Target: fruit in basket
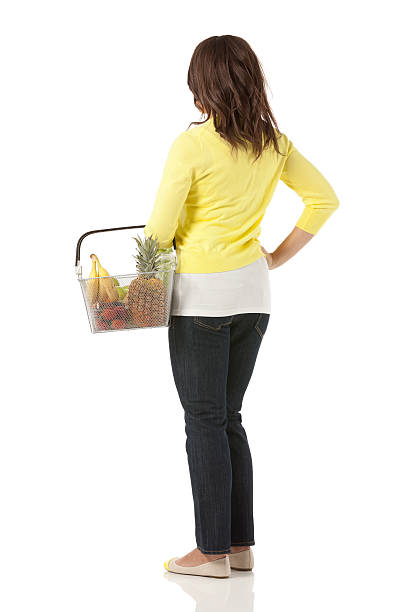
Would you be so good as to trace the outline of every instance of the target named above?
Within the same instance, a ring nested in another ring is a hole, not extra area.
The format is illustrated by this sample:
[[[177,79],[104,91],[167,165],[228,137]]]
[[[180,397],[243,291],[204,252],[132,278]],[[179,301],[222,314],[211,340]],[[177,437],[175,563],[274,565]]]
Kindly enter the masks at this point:
[[[115,308],[106,307],[108,308],[104,308],[101,313],[101,318],[105,320],[106,321],[111,321],[116,318],[116,313]]]
[[[89,279],[86,284],[86,291],[87,299],[90,306],[94,305],[97,301],[98,297],[99,285],[99,276],[96,263],[96,260],[92,260],[92,267],[91,272],[89,276]]]
[[[99,303],[103,303],[109,300],[104,283],[100,282],[99,277],[98,280],[98,295],[97,300]],[[96,255],[95,254],[91,254],[90,256],[93,263],[93,264],[97,265],[98,269],[98,278],[100,274],[99,261]]]
[[[101,319],[97,319],[96,321],[95,319],[95,325],[96,329],[101,330],[108,330],[110,327],[108,322]]]
[[[91,258],[94,263],[95,260],[98,266],[99,276],[99,285],[98,300],[102,302],[104,301],[113,302],[119,299],[118,293],[116,285],[113,278],[109,276],[109,274],[106,269],[102,267],[98,258],[95,254],[91,254]]]
[[[114,319],[111,324],[111,329],[113,329],[117,330],[122,329],[126,327],[126,321],[122,319]]]
[[[151,327],[164,325],[166,320],[166,304],[167,290],[162,280],[155,275],[161,270],[161,254],[158,248],[158,240],[153,239],[151,235],[142,239],[138,237],[135,238],[137,244],[136,267],[139,274],[130,284],[127,296],[127,301],[133,321],[138,327]]]
[[[125,297],[127,293],[127,288],[118,286],[117,288],[119,299],[119,300],[123,300]]]
[[[125,320],[128,318],[129,310],[123,305],[119,306],[115,306],[114,310],[116,315],[115,318],[121,318]]]

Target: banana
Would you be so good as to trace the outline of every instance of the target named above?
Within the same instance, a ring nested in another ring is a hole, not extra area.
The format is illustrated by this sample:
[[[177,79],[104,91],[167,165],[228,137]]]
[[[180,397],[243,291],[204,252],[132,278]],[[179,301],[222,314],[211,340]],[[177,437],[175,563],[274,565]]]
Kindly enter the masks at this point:
[[[98,292],[97,296],[96,301],[101,302],[105,302],[109,301],[108,298],[104,284],[100,281],[104,280],[99,278],[100,274],[98,269],[97,275],[98,277]],[[93,266],[97,267],[98,259],[96,255],[93,254],[90,256],[93,263]]]
[[[118,301],[119,295],[113,277],[110,277],[106,269],[102,267],[98,258],[95,254],[91,255],[92,260],[97,262],[98,266],[99,274],[99,294],[98,298],[100,302],[106,301],[111,302]]]
[[[99,271],[99,267],[98,270],[98,274],[97,272],[98,280],[98,290],[97,301],[100,302],[104,302],[108,301],[108,298],[104,284],[102,283],[102,279],[99,278],[100,274]],[[93,266],[97,267],[98,259],[93,253],[90,257],[91,257],[93,264]]]
[[[86,291],[88,302],[91,306],[96,302],[98,298],[99,282],[99,277],[96,265],[96,260],[92,259],[92,269],[88,280],[86,286]]]

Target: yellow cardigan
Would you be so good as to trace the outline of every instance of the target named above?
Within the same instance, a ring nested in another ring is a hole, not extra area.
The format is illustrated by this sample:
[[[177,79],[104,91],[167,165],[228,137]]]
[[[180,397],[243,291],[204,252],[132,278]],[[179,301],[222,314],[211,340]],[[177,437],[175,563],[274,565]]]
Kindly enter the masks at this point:
[[[158,239],[160,248],[172,247],[173,236],[176,242],[177,265],[176,273],[206,273],[227,271],[247,265],[263,256],[258,238],[261,231],[260,224],[277,185],[279,179],[299,194],[305,206],[296,226],[314,235],[339,205],[338,199],[332,187],[319,171],[296,149],[284,133],[278,139],[279,149],[285,156],[279,155],[272,146],[264,151],[259,159],[252,165],[251,144],[247,152],[240,149],[236,158],[232,157],[230,145],[216,132],[212,119],[181,133],[173,142],[169,151],[151,215],[144,229],[144,234]]]

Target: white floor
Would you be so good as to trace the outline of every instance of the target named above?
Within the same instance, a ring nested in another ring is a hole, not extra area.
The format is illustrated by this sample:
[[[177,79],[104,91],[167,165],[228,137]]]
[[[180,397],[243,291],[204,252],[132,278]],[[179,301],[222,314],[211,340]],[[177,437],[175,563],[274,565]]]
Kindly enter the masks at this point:
[[[347,338],[334,326],[331,336],[320,335],[314,342],[315,359],[310,360],[310,340],[299,344],[295,353],[292,348],[299,334],[308,339],[301,321],[285,329],[273,322],[264,339],[242,411],[254,462],[255,569],[250,573],[235,572],[226,580],[168,574],[162,563],[172,556],[181,556],[195,547],[193,509],[185,447],[184,418],[174,385],[168,359],[166,331],[155,330],[92,336],[83,321],[82,347],[72,368],[82,373],[70,384],[58,361],[51,368],[54,394],[46,385],[35,403],[29,403],[34,382],[15,393],[28,401],[8,404],[1,430],[1,609],[8,612],[39,609],[43,612],[167,611],[284,612],[341,612],[382,611],[407,612],[407,516],[405,411],[398,392],[383,375],[372,380],[372,368],[361,362],[357,351],[346,352]],[[156,368],[152,369],[139,358],[151,350]],[[108,363],[112,383],[98,374]],[[106,355],[126,355],[126,359],[108,359]],[[318,354],[332,356],[319,361]],[[331,351],[333,341],[339,351]],[[319,383],[310,383],[316,375]]]

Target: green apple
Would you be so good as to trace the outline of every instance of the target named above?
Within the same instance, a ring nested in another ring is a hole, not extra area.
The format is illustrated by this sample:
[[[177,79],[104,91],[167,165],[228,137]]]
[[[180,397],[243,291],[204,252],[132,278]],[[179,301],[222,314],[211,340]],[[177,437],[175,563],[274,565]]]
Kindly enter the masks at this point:
[[[119,300],[123,300],[125,297],[127,293],[127,288],[118,286],[117,288]]]

